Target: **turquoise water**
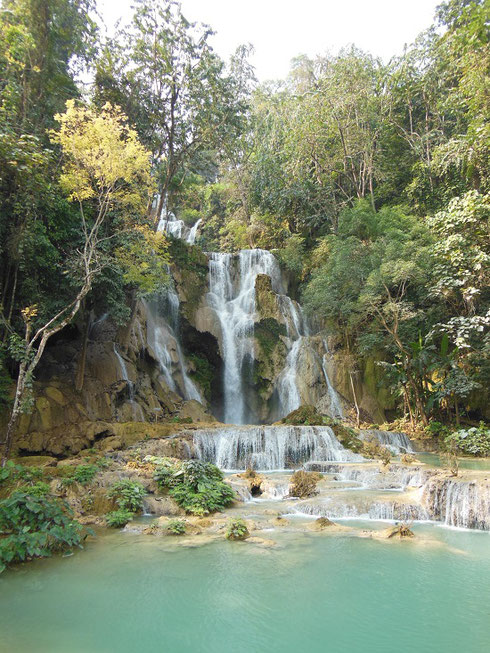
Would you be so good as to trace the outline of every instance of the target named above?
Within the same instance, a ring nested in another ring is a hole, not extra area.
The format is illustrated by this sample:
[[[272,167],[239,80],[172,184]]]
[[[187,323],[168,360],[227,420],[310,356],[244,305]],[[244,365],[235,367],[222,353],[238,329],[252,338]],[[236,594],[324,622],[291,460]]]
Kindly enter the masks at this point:
[[[458,460],[460,469],[476,470],[481,471],[490,471],[490,457],[482,458],[460,457]],[[417,452],[414,455],[421,461],[432,467],[443,467],[447,464],[442,460],[438,454]]]
[[[124,653],[128,652],[211,653],[344,653],[413,653],[483,653],[490,642],[490,539],[487,533],[456,531],[418,524],[419,541],[381,541],[298,533],[266,533],[280,544],[276,549],[264,549],[249,543],[216,542],[200,548],[189,549],[178,546],[177,539],[116,533],[99,538],[73,557],[38,561],[0,575],[0,651],[11,653]],[[431,545],[419,540],[425,535],[438,541]]]

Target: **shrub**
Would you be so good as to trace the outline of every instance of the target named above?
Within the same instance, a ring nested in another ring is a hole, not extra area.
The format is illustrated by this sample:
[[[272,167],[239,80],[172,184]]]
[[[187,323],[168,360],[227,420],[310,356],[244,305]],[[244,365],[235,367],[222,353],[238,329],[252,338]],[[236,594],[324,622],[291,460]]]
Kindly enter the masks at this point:
[[[169,532],[174,535],[180,535],[185,534],[186,530],[186,525],[184,520],[174,519],[169,521],[167,527]]]
[[[197,515],[203,515],[222,510],[234,500],[234,493],[231,487],[223,481],[223,474],[214,464],[198,461],[187,461],[180,463],[166,463],[158,467],[153,477],[162,489],[167,489],[176,502],[188,512]]]
[[[417,460],[415,456],[411,454],[407,453],[403,453],[405,454],[401,454],[401,462],[404,464],[412,464],[416,462],[417,462]]]
[[[90,484],[93,480],[96,474],[99,470],[98,466],[91,464],[85,465],[80,465],[76,467],[73,478],[74,480],[82,485]]]
[[[305,404],[290,413],[280,421],[283,423],[296,426],[301,425],[311,425],[309,426],[322,425],[325,423],[324,418],[317,410],[314,406]]]
[[[388,539],[395,537],[404,538],[414,538],[414,533],[406,523],[402,523],[389,528],[387,535]]]
[[[48,484],[41,481],[39,481],[31,485],[25,485],[18,488],[18,491],[23,492],[28,495],[35,497],[43,497],[49,494],[50,488]]]
[[[12,479],[16,473],[18,466],[11,461],[7,461],[4,467],[0,467],[0,484],[6,483]]]
[[[125,526],[128,522],[132,520],[134,513],[126,509],[119,509],[119,510],[108,513],[105,516],[108,526],[115,528],[121,528]]]
[[[364,457],[372,459],[379,459],[384,465],[388,465],[391,459],[392,455],[389,449],[380,444],[377,440],[373,439],[373,440],[364,441],[361,452]]]
[[[76,482],[82,485],[89,485],[93,480],[98,471],[109,464],[105,459],[102,459],[95,464],[85,464],[79,465],[74,468],[68,466],[65,472],[66,474],[61,482],[63,486],[69,486]]]
[[[0,484],[8,484],[13,482],[22,481],[29,483],[33,482],[42,478],[43,474],[43,469],[36,467],[25,467],[19,464],[16,464],[11,461],[7,461],[6,465],[0,469]]]
[[[249,532],[246,524],[244,520],[240,518],[229,521],[227,527],[226,538],[230,540],[243,540],[249,537]]]
[[[0,502],[0,573],[10,563],[23,561],[37,557],[46,557],[55,551],[59,551],[71,546],[80,546],[82,535],[82,526],[72,519],[72,514],[67,504],[56,497],[49,496],[45,491],[45,484],[38,484],[30,488],[23,488],[12,493],[10,497]]]
[[[428,435],[434,437],[445,437],[450,434],[450,429],[445,425],[438,421],[433,420],[424,428],[424,432]]]
[[[121,509],[135,513],[142,509],[143,504],[143,500],[147,493],[145,489],[141,483],[137,481],[133,481],[129,479],[124,479],[113,484],[109,490],[108,496],[115,499],[116,502]]]
[[[313,496],[317,493],[316,487],[318,482],[322,477],[322,475],[316,472],[309,472],[302,470],[298,470],[292,475],[289,495],[294,497],[305,498]]]
[[[484,422],[480,422],[479,427],[472,427],[468,429],[461,429],[450,434],[445,437],[445,444],[448,449],[456,448],[460,451],[467,454],[478,456],[490,456],[490,429],[485,426]]]

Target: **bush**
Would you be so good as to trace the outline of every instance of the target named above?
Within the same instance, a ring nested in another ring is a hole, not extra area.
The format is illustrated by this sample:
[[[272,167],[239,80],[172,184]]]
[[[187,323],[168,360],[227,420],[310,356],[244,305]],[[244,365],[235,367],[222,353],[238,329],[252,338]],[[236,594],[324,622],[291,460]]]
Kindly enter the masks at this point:
[[[25,485],[18,488],[18,491],[23,492],[31,496],[36,497],[43,497],[49,494],[50,488],[48,484],[42,481],[38,481],[32,485]]]
[[[411,454],[407,453],[403,453],[405,454],[401,454],[401,462],[404,464],[412,464],[416,462],[417,462],[417,460],[415,456]]]
[[[72,519],[72,514],[67,504],[59,499],[48,495],[44,484],[39,483],[31,488],[23,488],[12,493],[10,497],[0,502],[0,572],[4,570],[8,564],[23,561],[37,557],[45,557],[56,551],[60,551],[71,546],[80,546],[82,535],[82,526]]]
[[[142,509],[143,504],[143,500],[147,493],[145,489],[141,483],[137,481],[133,481],[129,479],[124,479],[113,484],[109,490],[108,496],[115,499],[116,502],[121,509],[135,513]]]
[[[472,427],[468,429],[461,429],[446,436],[445,443],[449,450],[455,447],[460,451],[467,454],[478,456],[490,456],[490,429],[485,426],[484,422],[480,422],[479,427]]]
[[[75,471],[73,476],[74,480],[82,485],[90,484],[93,480],[96,474],[99,470],[98,466],[91,464],[85,465],[80,465],[76,467]]]
[[[445,437],[450,434],[450,429],[445,425],[438,421],[433,420],[424,428],[424,432],[428,435],[434,437]]]
[[[246,524],[243,519],[238,518],[238,519],[231,520],[228,524],[226,534],[226,538],[232,540],[243,540],[249,537],[249,532]]]
[[[186,525],[184,520],[174,519],[169,521],[167,527],[169,532],[174,535],[181,535],[185,534],[186,530]]]
[[[69,486],[76,482],[84,486],[90,484],[101,469],[108,466],[108,462],[104,459],[102,459],[94,464],[85,464],[79,465],[74,468],[71,468],[67,466],[66,475],[61,481],[63,486]]]
[[[316,486],[318,482],[322,477],[322,475],[316,472],[309,472],[302,470],[298,470],[292,475],[289,495],[294,497],[305,498],[313,496],[317,493]]]
[[[198,515],[203,515],[222,510],[234,500],[234,493],[231,487],[223,481],[223,474],[214,464],[197,461],[184,461],[186,462],[165,463],[157,468],[154,479],[162,489],[166,489],[179,505],[184,508],[186,512]]]
[[[119,510],[108,513],[105,516],[108,526],[115,528],[121,528],[125,526],[134,517],[134,513],[126,509],[119,509]]]
[[[384,465],[388,465],[391,459],[392,455],[389,449],[380,444],[377,440],[373,439],[374,440],[364,441],[361,452],[364,457],[371,459],[379,459]]]
[[[0,468],[0,484],[7,484],[15,482],[22,481],[29,483],[33,482],[42,478],[43,474],[43,469],[36,467],[25,467],[19,464],[16,464],[11,461],[7,461],[6,465]]]
[[[290,413],[280,421],[282,423],[297,426],[301,425],[320,426],[328,423],[329,420],[320,414],[314,406],[305,404]]]

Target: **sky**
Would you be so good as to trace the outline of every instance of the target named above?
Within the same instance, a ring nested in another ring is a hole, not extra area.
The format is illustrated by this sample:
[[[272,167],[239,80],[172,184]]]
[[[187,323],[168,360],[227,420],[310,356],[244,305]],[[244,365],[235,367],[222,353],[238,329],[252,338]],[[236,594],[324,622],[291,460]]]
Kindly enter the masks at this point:
[[[227,60],[239,44],[251,43],[256,49],[251,61],[256,68],[256,75],[260,82],[269,79],[283,79],[288,73],[291,59],[300,54],[312,56],[329,52],[333,55],[342,47],[353,43],[362,49],[387,61],[394,55],[401,54],[405,44],[411,43],[420,32],[431,25],[436,7],[443,0],[241,0],[181,0],[183,14],[190,20],[203,22],[211,26],[217,33],[210,41],[219,55]],[[99,10],[110,30],[118,18],[129,19],[133,0],[98,0]]]

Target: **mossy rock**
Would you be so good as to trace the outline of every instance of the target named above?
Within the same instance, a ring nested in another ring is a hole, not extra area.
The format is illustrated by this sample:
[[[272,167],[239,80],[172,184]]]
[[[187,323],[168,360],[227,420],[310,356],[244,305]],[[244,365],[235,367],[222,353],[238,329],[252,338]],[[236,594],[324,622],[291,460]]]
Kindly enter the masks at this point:
[[[344,448],[349,449],[355,453],[362,453],[363,449],[364,443],[359,437],[358,433],[353,429],[336,420],[327,417],[325,423],[333,429],[335,435]]]
[[[386,538],[389,539],[396,537],[401,539],[404,538],[414,538],[414,533],[406,524],[402,523],[389,528],[385,532]]]
[[[272,282],[270,276],[263,274],[258,274],[255,281],[255,295],[256,309],[262,320],[268,319],[272,319],[276,321],[281,317],[280,309],[279,309],[276,295],[272,289]]]
[[[279,323],[275,318],[268,317],[259,321],[254,328],[254,335],[265,358],[270,359],[275,349],[281,341],[280,338],[281,335],[286,336],[287,333],[285,325]]]
[[[193,321],[195,312],[202,298],[207,292],[208,261],[206,256],[199,247],[186,243],[182,240],[169,237],[170,242],[169,251],[175,269],[175,276],[179,290],[179,295],[184,294],[181,298],[181,310],[184,317],[192,323]]]
[[[190,373],[191,378],[202,388],[205,397],[209,402],[211,399],[211,394],[212,384],[214,377],[214,370],[208,359],[196,353],[187,354],[187,358],[194,368]]]
[[[335,526],[335,523],[325,517],[321,517],[317,519],[316,519],[312,526],[312,530],[316,530],[321,531],[332,526]]]
[[[280,423],[297,426],[301,425],[318,426],[329,426],[333,431],[335,435],[344,448],[349,449],[355,453],[362,452],[364,443],[359,437],[356,431],[337,420],[320,414],[314,406],[308,405],[303,405],[283,418]]]
[[[281,423],[296,426],[304,425],[315,426],[321,426],[326,424],[324,416],[320,414],[314,406],[310,405],[303,405],[293,411],[281,420]]]

